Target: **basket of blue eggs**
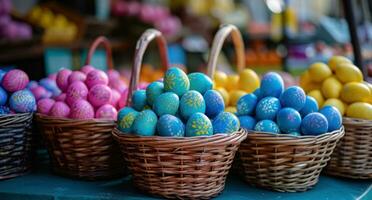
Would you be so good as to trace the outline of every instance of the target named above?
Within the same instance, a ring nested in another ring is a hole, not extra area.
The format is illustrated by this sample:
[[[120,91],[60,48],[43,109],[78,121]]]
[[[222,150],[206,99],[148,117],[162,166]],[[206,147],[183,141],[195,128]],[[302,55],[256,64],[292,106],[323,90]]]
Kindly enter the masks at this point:
[[[275,72],[269,72],[263,76],[260,87],[252,93],[242,96],[237,103],[237,114],[242,128],[245,128],[249,132],[247,138],[241,145],[239,150],[239,154],[244,174],[244,178],[249,184],[274,190],[284,192],[288,192],[305,191],[313,187],[317,182],[322,169],[326,166],[337,143],[344,136],[344,129],[342,125],[342,118],[339,112],[335,107],[329,106],[323,107],[320,111],[315,99],[306,95],[302,88],[295,86],[291,86],[284,90],[283,81],[281,77]]]
[[[217,91],[212,90],[213,84],[209,77],[201,73],[191,73],[187,75],[181,69],[173,67],[167,70],[163,79],[152,83],[144,90],[136,90],[143,53],[147,46],[149,34],[153,31],[148,29],[138,42],[130,86],[127,106],[118,112],[117,129],[112,133],[120,145],[127,165],[133,176],[133,181],[136,187],[151,194],[167,198],[181,198],[208,199],[219,194],[224,189],[225,181],[227,175],[240,144],[246,137],[246,132],[240,129],[238,117],[230,113],[224,112],[224,103],[221,95]]]

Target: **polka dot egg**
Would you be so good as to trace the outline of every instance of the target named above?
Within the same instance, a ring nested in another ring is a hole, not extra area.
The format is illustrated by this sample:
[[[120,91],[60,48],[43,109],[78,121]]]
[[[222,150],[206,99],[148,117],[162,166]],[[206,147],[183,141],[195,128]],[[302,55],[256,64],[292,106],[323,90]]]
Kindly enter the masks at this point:
[[[256,131],[263,132],[275,133],[276,134],[280,133],[280,129],[279,128],[275,122],[271,120],[262,120],[258,122],[257,121],[257,125],[256,123],[254,130]]]
[[[327,132],[328,128],[328,122],[326,118],[323,114],[316,112],[314,112],[307,115],[303,118],[301,126],[301,130],[303,135],[319,135]]]
[[[276,120],[277,120],[277,123],[281,131],[285,133],[297,132],[300,130],[301,122],[302,121],[301,116],[298,112],[298,111],[292,108],[287,107],[282,109],[278,112]]]
[[[173,67],[173,68],[168,69],[164,77],[164,87],[165,91],[172,92],[173,92],[179,96],[181,96],[187,92],[189,90],[190,86],[190,82],[187,76],[181,69]]]
[[[213,132],[214,134],[223,133],[232,133],[239,130],[240,124],[239,120],[234,114],[227,112],[222,112],[216,116],[212,123],[213,127]]]
[[[256,118],[259,120],[267,119],[272,120],[276,117],[277,112],[281,109],[281,105],[279,100],[277,98],[273,97],[265,97],[258,102],[256,109]]]
[[[160,136],[166,136],[183,137],[185,133],[185,127],[181,120],[173,115],[166,114],[162,116],[161,116],[158,121],[157,124],[157,131]]]
[[[255,109],[257,103],[257,99],[256,95],[252,94],[247,94],[243,96],[239,99],[239,100],[237,104],[237,109],[238,115],[248,115],[252,114]]]
[[[291,86],[284,91],[280,97],[280,100],[282,107],[289,107],[294,108],[294,109],[299,111],[300,110],[304,107],[306,100],[306,95],[303,89],[297,86]]]

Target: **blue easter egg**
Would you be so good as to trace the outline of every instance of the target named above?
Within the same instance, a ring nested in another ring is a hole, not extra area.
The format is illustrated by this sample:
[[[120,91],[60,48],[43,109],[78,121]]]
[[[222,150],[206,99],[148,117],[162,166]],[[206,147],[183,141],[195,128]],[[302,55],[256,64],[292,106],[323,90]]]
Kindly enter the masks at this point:
[[[203,98],[204,96],[204,101],[208,103],[206,103],[206,108],[205,113],[208,117],[212,119],[213,118],[223,111],[224,111],[225,107],[224,101],[223,98],[220,93],[215,90],[209,90],[205,92]]]
[[[270,96],[279,98],[282,93],[284,89],[284,84],[283,80],[279,74],[274,72],[269,72],[262,77],[260,89],[263,97],[267,97]]]
[[[153,107],[154,112],[159,116],[161,116],[167,114],[174,115],[177,113],[179,106],[179,98],[175,93],[171,92],[167,92],[158,96],[155,101]]]
[[[136,118],[133,123],[133,127],[132,128],[134,133],[141,136],[152,136],[155,134],[156,128],[157,123],[158,119],[155,113],[151,110],[144,110],[140,112]]]
[[[332,132],[332,131],[340,129],[342,125],[342,117],[338,109],[333,106],[324,106],[319,112],[324,115],[327,119],[328,123],[328,132]]]
[[[155,81],[148,85],[148,87],[146,89],[146,93],[147,101],[150,106],[153,106],[153,104],[156,98],[164,92],[164,86],[163,82],[157,81]]]
[[[261,91],[261,90],[262,89],[258,88],[252,93],[257,97],[257,101],[261,100],[263,97]]]
[[[0,88],[0,106],[2,106],[6,104],[8,96],[7,92],[1,87]]]
[[[293,108],[298,111],[302,109],[304,107],[306,100],[306,95],[303,89],[297,86],[291,86],[284,91],[280,97],[280,101],[282,106],[285,107],[289,107]]]
[[[132,127],[133,123],[136,118],[138,114],[138,112],[132,108],[130,107],[124,107],[118,112],[117,119],[117,128],[121,131],[125,133],[131,133],[132,131]]]
[[[182,96],[180,102],[180,112],[181,116],[185,119],[187,119],[192,115],[195,113],[199,112],[201,113],[205,113],[206,105],[203,97],[199,92],[192,90],[190,91],[189,91]]]
[[[207,116],[202,113],[193,113],[195,114],[191,115],[186,124],[185,136],[189,137],[200,136],[208,136],[213,135],[213,127],[211,122]]]
[[[142,111],[147,104],[146,91],[144,90],[138,90],[134,92],[132,96],[132,107],[138,111]]]
[[[163,136],[183,137],[185,132],[185,127],[182,121],[178,118],[172,115],[166,114],[162,116],[161,116],[158,121],[157,124],[157,129],[158,135]]]
[[[318,104],[316,100],[314,100],[316,99],[310,96],[306,96],[306,99],[305,104],[301,110],[300,111],[301,116],[304,117],[309,114],[313,112],[317,112],[319,108],[318,109]]]
[[[1,70],[0,71],[0,83],[1,83],[3,78],[6,73],[5,71]]]
[[[257,98],[254,94],[250,93],[252,94],[247,94],[243,96],[238,100],[237,105],[237,114],[240,115],[248,115],[252,114],[256,107],[257,102]]]
[[[303,135],[319,135],[327,132],[328,130],[328,122],[326,117],[322,114],[318,112],[314,112],[307,115],[303,118],[301,126],[301,130]]]
[[[34,96],[29,90],[25,89],[24,90],[20,90],[15,92],[10,96],[9,101],[10,108],[17,113],[25,113],[32,112],[36,111],[36,100]]]
[[[252,117],[248,115],[244,116],[239,116],[238,118],[240,122],[240,126],[245,129],[250,130],[254,130],[255,124],[256,126],[256,122],[255,118]]]
[[[27,84],[26,88],[30,90],[37,87],[38,86],[38,82],[34,80],[32,80]]]
[[[300,136],[302,135],[298,132],[292,132],[290,133],[289,134],[289,135],[296,136]]]
[[[262,120],[258,122],[257,123],[254,128],[255,131],[262,132],[274,133],[276,134],[280,133],[279,127],[277,125],[274,121],[270,120]]]
[[[39,85],[41,85],[43,87],[47,90],[53,93],[54,94],[59,95],[61,92],[58,87],[56,83],[57,82],[53,80],[48,78],[44,78],[39,81]]]
[[[190,82],[187,76],[181,69],[174,67],[172,67],[166,71],[164,78],[164,87],[165,91],[170,92],[172,92],[178,95],[178,96],[182,96],[184,94],[189,90],[190,86]]]
[[[213,83],[211,79],[206,75],[202,73],[198,72],[194,72],[196,73],[192,73],[188,74],[188,78],[190,82],[190,86],[189,90],[195,90],[204,95],[205,92],[212,89],[213,87]]]
[[[10,108],[6,106],[0,106],[0,115],[6,115],[11,113]]]
[[[213,131],[214,134],[223,133],[232,133],[238,131],[240,127],[240,123],[238,118],[233,114],[228,112],[222,112],[216,116],[212,121]]]
[[[298,111],[292,108],[287,107],[282,109],[277,113],[277,118],[276,120],[279,127],[282,132],[287,133],[295,132],[300,130],[301,122],[301,116]]]
[[[267,119],[271,120],[275,119],[277,112],[281,109],[281,105],[279,100],[277,98],[273,97],[265,97],[258,102],[256,108],[256,119],[260,120]]]

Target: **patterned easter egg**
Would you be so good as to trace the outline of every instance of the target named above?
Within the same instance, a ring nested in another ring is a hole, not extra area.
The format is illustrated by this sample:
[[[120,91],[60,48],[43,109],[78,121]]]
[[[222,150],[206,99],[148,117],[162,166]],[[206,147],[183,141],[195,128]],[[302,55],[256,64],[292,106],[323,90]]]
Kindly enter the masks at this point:
[[[0,88],[0,106],[2,106],[6,104],[8,96],[7,92],[1,87]]]
[[[97,70],[92,66],[90,65],[86,65],[82,67],[80,71],[87,75],[88,74],[92,71]]]
[[[296,136],[301,136],[301,133],[297,132],[292,132],[290,133],[289,134],[289,135]]]
[[[194,90],[190,90],[192,91],[189,91],[182,96],[180,102],[180,112],[181,116],[185,119],[187,119],[192,115],[195,113],[199,112],[201,113],[205,113],[206,105],[203,96],[198,92]]]
[[[112,94],[111,90],[107,85],[101,84],[96,84],[89,90],[88,97],[89,102],[95,107],[99,107],[105,104],[109,104],[111,102]]]
[[[223,98],[219,92],[215,90],[209,90],[205,92],[203,96],[205,102],[207,102],[206,105],[205,113],[208,117],[212,119],[220,113],[224,111],[225,106]]]
[[[33,94],[35,98],[37,101],[41,99],[46,98],[48,94],[48,92],[45,88],[41,86],[36,86],[38,87],[35,87],[29,90],[33,93]]]
[[[38,86],[39,85],[37,81],[31,80],[33,81],[31,81],[27,84],[26,88],[30,90]]]
[[[172,92],[173,92],[179,96],[181,97],[184,94],[189,90],[190,86],[190,82],[186,74],[181,69],[174,67],[172,67],[166,71],[164,78],[164,87],[165,91]]]
[[[55,103],[55,100],[48,98],[44,98],[46,99],[42,99],[37,102],[37,112],[43,114],[48,115],[51,109]]]
[[[262,89],[258,88],[252,93],[257,97],[257,101],[261,100],[263,97],[261,91],[261,90]]]
[[[123,80],[119,79],[120,80],[116,80],[109,82],[109,85],[112,89],[116,89],[118,92],[122,93],[127,89],[127,85]]]
[[[157,122],[158,120],[156,114],[151,110],[144,110],[140,112],[136,118],[133,123],[133,127],[132,128],[134,133],[141,136],[152,136],[155,134]]]
[[[29,78],[25,72],[21,70],[15,69],[8,71],[4,76],[2,80],[2,84],[3,88],[9,92],[13,92],[25,89],[27,85],[29,82]]]
[[[32,93],[28,90],[26,89],[24,90],[20,90],[12,94],[9,99],[9,103],[11,110],[15,111],[17,113],[25,113],[32,112],[36,111],[36,100]]]
[[[282,106],[285,107],[289,107],[293,108],[298,111],[302,109],[304,107],[306,100],[306,95],[303,89],[297,86],[291,86],[284,91],[280,97],[280,101]]]
[[[6,115],[11,113],[11,111],[9,107],[5,106],[0,106],[0,115]]]
[[[66,97],[66,93],[61,93],[61,94],[55,97],[54,98],[55,101],[65,101]]]
[[[70,114],[70,110],[69,106],[65,103],[60,101],[56,101],[50,110],[49,113],[50,116],[57,117],[68,117]]]
[[[260,132],[264,132],[273,133],[277,134],[281,132],[280,131],[278,126],[274,121],[270,120],[262,120],[256,123],[254,130]]]
[[[184,136],[185,132],[185,127],[182,121],[178,118],[172,115],[166,114],[160,117],[157,123],[157,131],[158,135],[163,136],[182,137]]]
[[[306,99],[305,104],[301,110],[300,111],[301,116],[304,117],[310,113],[315,112],[317,112],[319,108],[318,109],[318,104],[316,100],[314,100],[316,99],[310,96],[306,96]]]
[[[86,100],[88,95],[88,89],[84,83],[80,81],[76,81],[69,85],[67,90],[66,93],[66,103],[71,106],[74,102],[80,99],[82,99]]]
[[[68,81],[70,74],[71,76],[72,71],[68,69],[62,69],[57,73],[56,82],[56,83],[60,90],[63,91],[63,92],[67,90],[69,84]]]
[[[87,76],[86,75],[85,73],[78,71],[73,71],[69,77],[68,82],[70,84],[71,84],[76,81],[80,81],[84,82],[85,81]]]
[[[301,130],[303,135],[319,135],[327,132],[328,128],[328,122],[326,117],[322,114],[318,112],[314,112],[307,115],[303,118],[301,126]]]
[[[120,79],[120,74],[117,70],[111,69],[107,71],[108,79],[109,77],[109,82],[111,82],[111,81]]]
[[[156,98],[164,92],[164,84],[161,82],[155,81],[148,85],[148,87],[146,89],[146,95],[148,104],[152,106]]]
[[[238,131],[239,127],[240,129],[240,124],[239,120],[234,114],[227,112],[222,112],[216,116],[212,121],[213,131],[214,134],[223,133],[232,133]]]
[[[76,101],[71,105],[71,110],[70,117],[73,119],[93,119],[95,115],[94,109],[92,105],[87,101],[82,99],[80,99]]]
[[[53,93],[53,96],[56,96],[60,94],[61,92],[57,85],[55,80],[48,78],[44,78],[39,81],[39,85],[43,87],[47,90]]]
[[[267,96],[275,97],[279,98],[282,93],[284,89],[284,83],[281,77],[278,73],[273,72],[269,72],[262,77],[260,89],[263,97],[269,97]]]
[[[190,82],[190,86],[189,90],[195,90],[204,95],[204,94],[207,90],[211,90],[213,87],[213,83],[211,79],[206,75],[202,73],[198,72],[194,72],[196,73],[192,73],[188,74],[188,77]]]
[[[115,107],[119,106],[118,105],[118,101],[119,102],[121,96],[119,92],[117,90],[113,89],[112,90],[112,96],[110,104],[114,106]]]
[[[275,119],[277,112],[281,109],[281,105],[279,100],[277,98],[273,97],[266,97],[262,99],[257,103],[256,112],[256,118],[259,120],[268,119],[272,120]]]
[[[116,108],[109,104],[106,104],[98,108],[95,114],[95,118],[107,119],[116,120],[117,116],[117,112]]]
[[[248,115],[252,114],[256,107],[257,102],[257,98],[254,94],[250,93],[252,94],[247,94],[243,96],[238,100],[237,107],[237,111],[238,115]]]
[[[128,93],[128,89],[126,89],[121,95],[121,96],[118,103],[118,108],[122,108],[126,106],[127,102]]]
[[[241,127],[248,130],[254,130],[255,124],[256,126],[256,122],[255,118],[252,117],[248,115],[244,116],[240,116],[238,117],[240,124]]]
[[[207,116],[202,113],[194,113],[194,114],[190,116],[190,117],[187,121],[186,127],[185,134],[186,137],[201,136],[208,136],[213,135],[213,127],[211,122]]]
[[[132,127],[133,123],[136,118],[138,114],[138,112],[132,108],[130,107],[124,107],[118,112],[117,119],[118,126],[117,126],[119,130],[125,133],[131,133],[132,131]]]
[[[106,73],[100,70],[94,70],[90,72],[87,75],[85,82],[88,87],[88,88],[92,88],[94,86],[98,84],[107,85],[109,81],[107,76]]]
[[[134,92],[132,96],[132,107],[138,111],[142,111],[145,106],[147,105],[146,92],[145,90],[138,90]]]
[[[158,96],[155,101],[153,107],[154,112],[160,117],[161,116],[166,114],[175,115],[177,112],[179,108],[179,104],[180,104],[179,98],[175,93],[171,92],[167,92]]]
[[[319,112],[324,115],[327,119],[328,123],[328,132],[332,132],[332,131],[340,129],[342,125],[342,117],[340,113],[336,107],[332,106],[324,106]]]
[[[285,133],[297,132],[300,130],[301,122],[301,116],[298,111],[292,108],[288,107],[281,109],[277,114],[277,123],[281,131]]]

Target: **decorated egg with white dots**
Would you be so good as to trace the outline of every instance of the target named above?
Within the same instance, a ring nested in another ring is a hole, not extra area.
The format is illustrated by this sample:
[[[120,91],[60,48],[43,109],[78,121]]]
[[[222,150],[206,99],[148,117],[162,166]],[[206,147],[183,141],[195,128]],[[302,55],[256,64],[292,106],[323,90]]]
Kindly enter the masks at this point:
[[[206,107],[205,114],[211,119],[212,119],[220,113],[224,111],[225,107],[224,101],[223,98],[220,93],[215,90],[209,90],[205,92],[203,96],[204,100],[206,103]]]
[[[208,136],[213,135],[213,127],[211,122],[207,116],[205,114],[201,113],[193,113],[195,114],[191,115],[186,124],[185,136],[189,137],[200,136]]]
[[[237,107],[237,114],[240,115],[248,115],[252,114],[256,107],[257,102],[257,98],[256,95],[252,94],[247,94],[243,96],[238,100]]]
[[[324,106],[319,112],[324,115],[327,119],[328,123],[328,132],[332,132],[332,131],[340,129],[342,125],[342,117],[340,113],[336,107],[332,106]]]
[[[284,91],[280,97],[280,100],[282,107],[289,107],[293,108],[298,111],[302,109],[304,107],[306,100],[306,95],[303,89],[297,86],[291,86]]]
[[[256,108],[256,118],[259,120],[267,119],[271,120],[275,119],[277,112],[281,109],[281,105],[279,100],[277,98],[273,97],[265,97],[258,102]]]
[[[239,127],[240,129],[240,124],[239,120],[234,114],[227,112],[222,112],[216,116],[213,120],[212,122],[213,128],[213,132],[214,134],[223,133],[232,133],[238,131]]]
[[[327,132],[328,130],[328,122],[326,117],[322,114],[318,112],[314,112],[307,115],[303,118],[301,126],[301,130],[303,135],[319,135]]]
[[[190,86],[190,82],[188,77],[185,73],[185,72],[178,68],[174,67],[172,67],[166,71],[164,78],[164,87],[165,91],[174,93],[181,97],[184,94],[189,90]]]
[[[185,119],[187,119],[192,115],[199,112],[201,113],[205,113],[206,105],[203,96],[198,92],[194,90],[192,90],[187,92],[181,97],[180,104],[180,112],[181,116]]]
[[[280,132],[280,130],[278,126],[274,121],[270,120],[262,120],[256,123],[254,130],[260,132],[265,132],[279,134]]]
[[[319,108],[318,105],[317,101],[315,100],[316,99],[310,96],[306,96],[305,104],[301,110],[300,111],[301,116],[304,117],[309,114],[313,112],[317,112]]]
[[[179,137],[183,137],[185,133],[185,127],[182,121],[178,118],[172,115],[166,114],[160,117],[157,123],[157,131],[158,135],[163,136]]]
[[[298,111],[292,108],[288,107],[281,109],[277,114],[276,120],[279,127],[281,131],[285,133],[298,132],[300,131],[301,121],[302,121],[301,116]]]
[[[262,77],[261,82],[260,90],[262,95],[262,97],[269,97],[267,96],[275,97],[279,98],[282,93],[284,89],[284,84],[283,80],[279,74],[275,72],[269,72]]]

